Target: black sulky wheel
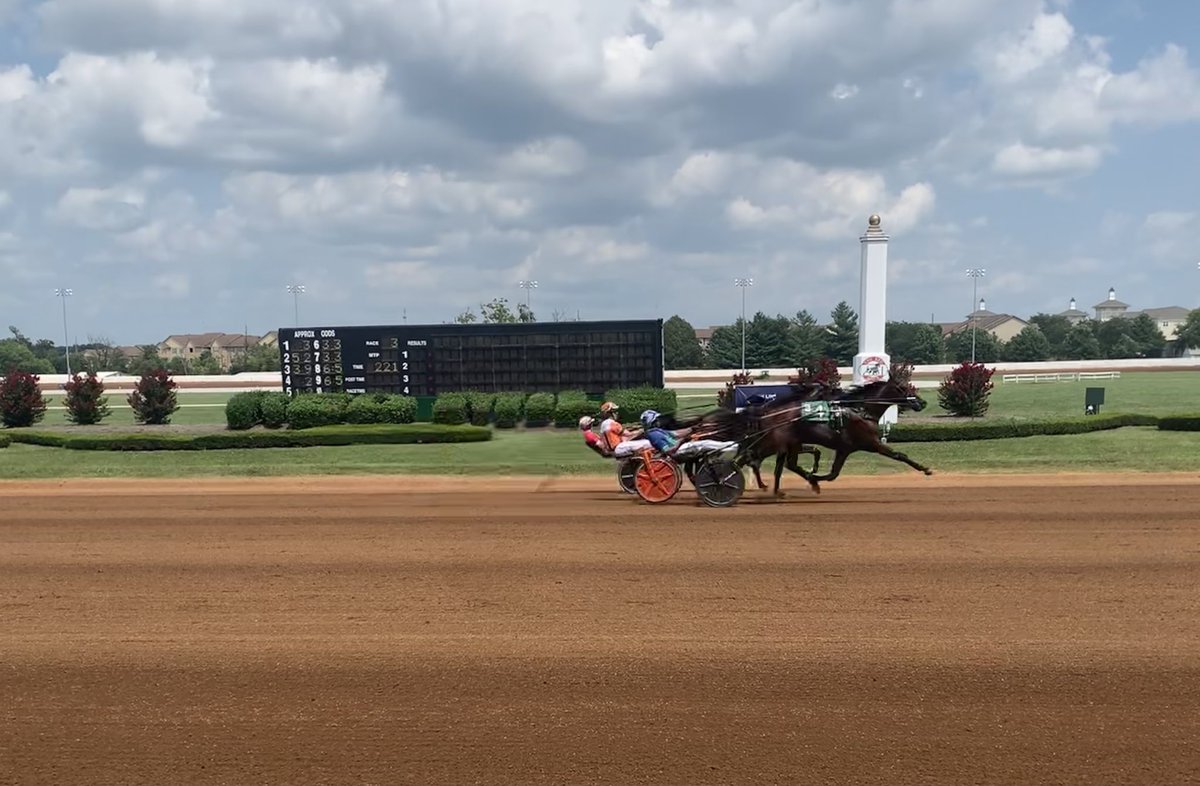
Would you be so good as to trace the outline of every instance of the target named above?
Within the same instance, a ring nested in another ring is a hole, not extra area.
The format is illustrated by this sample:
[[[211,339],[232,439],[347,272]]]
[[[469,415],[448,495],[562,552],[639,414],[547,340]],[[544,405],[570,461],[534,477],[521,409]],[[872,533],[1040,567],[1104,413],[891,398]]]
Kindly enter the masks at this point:
[[[737,502],[745,488],[745,477],[741,468],[732,461],[725,459],[719,459],[708,462],[704,462],[696,469],[694,483],[698,494],[704,503],[713,507],[728,507]]]
[[[637,458],[619,460],[617,470],[619,485],[622,491],[632,495],[637,494],[636,479],[637,471],[641,463]]]

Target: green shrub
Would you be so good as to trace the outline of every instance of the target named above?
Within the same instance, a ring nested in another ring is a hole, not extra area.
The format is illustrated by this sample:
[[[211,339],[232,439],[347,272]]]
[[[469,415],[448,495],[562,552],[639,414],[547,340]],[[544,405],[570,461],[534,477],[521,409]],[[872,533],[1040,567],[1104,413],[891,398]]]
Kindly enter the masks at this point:
[[[538,392],[529,396],[525,403],[525,421],[527,426],[538,427],[549,425],[555,414],[556,401],[554,393]]]
[[[77,425],[93,425],[99,423],[112,413],[107,405],[107,398],[104,394],[105,387],[94,371],[89,371],[85,378],[76,373],[64,386],[68,421]]]
[[[359,395],[352,399],[347,406],[345,413],[345,422],[352,424],[374,424],[387,422],[387,411],[383,402],[373,396]]]
[[[18,370],[14,367],[8,369],[7,373],[0,385],[0,422],[7,427],[27,427],[41,421],[46,410],[46,402],[38,384],[40,376]]]
[[[494,413],[494,422],[497,428],[513,428],[523,419],[525,401],[526,397],[524,393],[510,392],[498,394],[493,407]]]
[[[449,426],[430,424],[376,424],[372,425],[343,425],[320,427],[299,431],[229,431],[198,435],[133,433],[102,435],[76,435],[52,433],[24,432],[18,442],[77,450],[136,451],[243,449],[330,446],[365,444],[425,444],[478,442],[490,440],[493,433],[488,428],[469,426]]]
[[[1157,426],[1160,430],[1171,431],[1200,431],[1200,416],[1194,415],[1185,415],[1183,416],[1167,416],[1159,417]]]
[[[465,393],[467,404],[467,416],[471,425],[486,426],[491,421],[493,405],[497,394],[485,392],[470,391]]]
[[[675,390],[647,386],[636,388],[611,390],[606,393],[606,399],[615,403],[620,407],[622,422],[636,423],[642,412],[648,409],[652,409],[663,414],[674,414],[677,410],[677,399]]]
[[[262,419],[262,401],[267,391],[248,391],[235,394],[228,399],[225,409],[227,427],[231,430],[244,430],[249,429],[260,423]]]
[[[345,411],[340,400],[329,394],[304,393],[296,396],[289,404],[287,410],[287,421],[291,429],[306,429],[339,424],[344,421]]]
[[[392,424],[407,424],[415,422],[418,407],[416,398],[402,395],[389,395],[381,402],[385,413],[385,422]]]
[[[434,423],[449,425],[460,425],[468,422],[468,406],[466,394],[457,392],[439,394],[436,398],[433,406],[432,419]]]
[[[291,400],[287,394],[280,391],[265,391],[260,401],[260,422],[266,427],[272,429],[280,428],[287,423],[287,417],[288,407]]]
[[[166,370],[160,369],[142,375],[134,389],[127,397],[127,402],[134,411],[135,421],[142,424],[155,425],[169,424],[173,413],[178,409],[176,393],[177,385]]]
[[[1045,435],[1071,435],[1131,426],[1154,426],[1159,420],[1153,416],[1145,415],[1110,414],[1052,419],[1018,420],[972,420],[953,423],[898,423],[891,428],[888,437],[889,443],[912,442],[957,441],[1014,438]]]
[[[587,415],[597,416],[599,408],[599,403],[589,400],[584,391],[565,391],[558,394],[554,415],[554,422],[556,426],[574,428],[582,416]]]
[[[11,443],[11,438],[6,435],[0,434],[0,449],[7,448]]]

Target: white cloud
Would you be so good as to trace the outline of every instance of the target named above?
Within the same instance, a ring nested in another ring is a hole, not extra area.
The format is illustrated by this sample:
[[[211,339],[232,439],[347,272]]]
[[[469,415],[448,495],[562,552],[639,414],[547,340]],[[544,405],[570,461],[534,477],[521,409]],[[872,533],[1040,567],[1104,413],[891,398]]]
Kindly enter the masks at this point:
[[[1094,146],[1084,146],[1074,149],[1051,149],[1029,146],[1022,143],[1017,143],[998,151],[993,161],[993,170],[1000,174],[1021,177],[1061,177],[1090,171],[1099,165],[1102,154],[1100,149]]]

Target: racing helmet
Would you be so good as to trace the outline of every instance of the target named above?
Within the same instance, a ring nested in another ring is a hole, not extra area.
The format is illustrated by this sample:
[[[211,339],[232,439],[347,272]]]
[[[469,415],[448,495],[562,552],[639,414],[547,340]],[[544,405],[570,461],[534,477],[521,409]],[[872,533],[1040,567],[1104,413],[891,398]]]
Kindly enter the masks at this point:
[[[578,423],[580,430],[589,430],[592,426],[594,421],[592,417],[587,415],[583,415],[580,419]]]
[[[601,414],[610,414],[619,410],[619,406],[611,401],[606,401],[601,405],[600,410]]]
[[[661,416],[659,412],[652,410],[645,410],[640,417],[640,421],[645,428],[650,428],[656,420]]]

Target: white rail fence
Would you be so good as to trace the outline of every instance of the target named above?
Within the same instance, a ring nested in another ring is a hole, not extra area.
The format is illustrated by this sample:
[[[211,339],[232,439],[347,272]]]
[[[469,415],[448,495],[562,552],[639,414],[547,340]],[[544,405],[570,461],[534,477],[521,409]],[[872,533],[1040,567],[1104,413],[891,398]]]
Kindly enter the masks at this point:
[[[1001,377],[1002,383],[1035,383],[1111,379],[1120,379],[1121,371],[1076,372],[1032,374],[1006,374]]]

